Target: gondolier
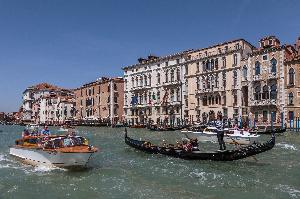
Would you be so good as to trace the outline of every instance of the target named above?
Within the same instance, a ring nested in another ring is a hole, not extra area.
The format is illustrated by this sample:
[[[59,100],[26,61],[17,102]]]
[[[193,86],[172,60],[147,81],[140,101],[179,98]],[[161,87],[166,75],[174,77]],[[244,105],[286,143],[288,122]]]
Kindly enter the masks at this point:
[[[223,129],[219,129],[218,128],[217,133],[218,142],[220,146],[220,150],[226,150],[226,148],[224,140],[224,130]]]

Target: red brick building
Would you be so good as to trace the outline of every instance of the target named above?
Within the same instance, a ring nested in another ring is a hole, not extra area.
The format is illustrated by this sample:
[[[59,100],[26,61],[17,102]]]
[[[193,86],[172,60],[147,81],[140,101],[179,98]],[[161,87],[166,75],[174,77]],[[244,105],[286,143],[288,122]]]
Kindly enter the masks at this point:
[[[103,77],[95,81],[85,84],[79,88],[75,89],[76,109],[76,120],[78,121],[82,120],[85,121],[89,120],[115,124],[118,122],[123,122],[123,118],[124,110],[123,112],[124,100],[124,79],[120,77],[112,78]]]

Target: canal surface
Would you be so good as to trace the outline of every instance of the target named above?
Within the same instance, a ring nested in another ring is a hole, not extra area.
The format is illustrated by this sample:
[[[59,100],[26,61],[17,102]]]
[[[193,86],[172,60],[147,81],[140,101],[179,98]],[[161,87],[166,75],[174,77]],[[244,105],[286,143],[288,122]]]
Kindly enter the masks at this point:
[[[190,161],[163,156],[146,154],[131,148],[124,143],[123,128],[78,128],[79,134],[87,137],[92,145],[100,148],[100,152],[95,155],[91,161],[89,169],[81,171],[69,171],[61,169],[51,169],[43,166],[35,167],[21,163],[9,155],[9,148],[20,135],[23,127],[15,126],[0,126],[0,199],[13,198],[13,199],[38,198],[46,199],[61,198],[143,198],[156,199],[160,198],[181,199],[192,198],[215,199],[220,198],[224,199],[247,198],[251,199],[256,198],[300,198],[300,133],[287,133],[276,138],[276,147],[270,151],[256,156],[257,161],[253,158],[230,162]],[[148,139],[155,143],[160,143],[163,139],[173,143],[183,137],[179,132],[153,132],[143,129],[128,129],[130,137]],[[201,144],[200,148],[217,148],[217,145]],[[262,136],[262,140],[268,140],[269,136]]]

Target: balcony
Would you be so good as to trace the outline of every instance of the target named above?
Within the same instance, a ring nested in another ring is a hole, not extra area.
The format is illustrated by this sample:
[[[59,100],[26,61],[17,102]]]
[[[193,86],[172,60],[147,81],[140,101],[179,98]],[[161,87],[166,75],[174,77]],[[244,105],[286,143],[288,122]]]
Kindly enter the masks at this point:
[[[262,79],[262,78],[261,74],[257,74],[259,75],[253,75],[253,81],[261,81]]]
[[[196,95],[209,93],[213,92],[217,92],[224,91],[224,88],[222,87],[212,87],[214,88],[199,89],[195,89],[195,93]]]
[[[137,91],[142,90],[151,89],[151,86],[150,85],[146,85],[144,86],[140,86],[131,88],[131,91]]]
[[[166,82],[165,82],[161,85],[166,86],[174,86],[181,85],[181,81],[178,81],[176,80],[174,81],[170,82],[172,81]]]
[[[276,106],[276,102],[278,102],[274,99],[270,100],[272,99],[268,99],[264,100],[256,100],[250,101],[250,106],[272,106],[270,105]]]
[[[268,79],[277,79],[277,74],[275,73],[269,73],[268,75]]]

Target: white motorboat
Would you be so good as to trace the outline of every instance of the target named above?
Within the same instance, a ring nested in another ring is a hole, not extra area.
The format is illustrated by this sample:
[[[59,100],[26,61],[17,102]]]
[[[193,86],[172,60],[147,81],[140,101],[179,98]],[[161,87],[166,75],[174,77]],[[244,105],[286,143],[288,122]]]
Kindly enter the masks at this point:
[[[56,135],[52,136],[26,136],[21,139],[17,140],[15,145],[10,148],[10,154],[14,156],[19,158],[26,163],[34,165],[42,165],[60,167],[67,168],[82,167],[86,167],[91,157],[98,149],[94,147],[88,145],[87,141],[84,137],[78,136],[67,136],[63,135],[61,136]]]
[[[247,145],[251,144],[256,141],[260,135],[255,134],[251,134],[247,131],[235,129],[224,129],[224,141],[225,143],[236,144]],[[218,129],[215,127],[208,127],[201,131],[186,132],[182,132],[184,133],[189,137],[197,138],[199,142],[218,142],[217,133]]]

